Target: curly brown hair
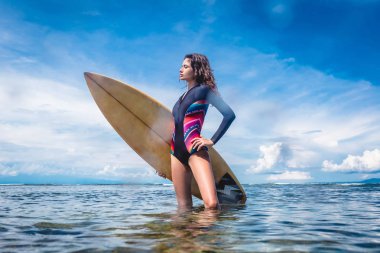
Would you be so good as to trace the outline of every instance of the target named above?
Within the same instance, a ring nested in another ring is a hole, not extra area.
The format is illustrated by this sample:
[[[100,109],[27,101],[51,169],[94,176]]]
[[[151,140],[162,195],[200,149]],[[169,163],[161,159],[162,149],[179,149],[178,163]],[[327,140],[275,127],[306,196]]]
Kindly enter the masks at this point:
[[[212,90],[218,94],[217,86],[215,80],[213,73],[213,71],[210,66],[208,59],[205,55],[200,54],[196,53],[192,53],[190,54],[186,54],[184,58],[184,59],[188,58],[191,62],[191,66],[194,72],[195,78],[197,83],[200,84],[208,85]]]

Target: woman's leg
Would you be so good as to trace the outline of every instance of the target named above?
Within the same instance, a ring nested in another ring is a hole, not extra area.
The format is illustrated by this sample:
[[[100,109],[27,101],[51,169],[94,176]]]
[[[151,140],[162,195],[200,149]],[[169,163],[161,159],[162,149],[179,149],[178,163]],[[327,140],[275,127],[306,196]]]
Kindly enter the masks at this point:
[[[175,156],[171,155],[171,167],[173,184],[175,189],[179,209],[188,209],[192,208],[191,182],[192,177],[192,173],[190,169],[190,168],[184,166]]]
[[[189,164],[196,180],[206,209],[218,209],[220,208],[217,196],[215,182],[213,173],[208,152],[204,150],[201,150],[191,155],[189,159]]]

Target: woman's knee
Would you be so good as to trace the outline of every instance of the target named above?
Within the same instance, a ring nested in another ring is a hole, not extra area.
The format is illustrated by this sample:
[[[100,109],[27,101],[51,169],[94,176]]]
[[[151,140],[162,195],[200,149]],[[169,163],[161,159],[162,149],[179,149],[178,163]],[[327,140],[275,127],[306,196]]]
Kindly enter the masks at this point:
[[[205,208],[210,209],[217,209],[219,204],[217,199],[214,199],[210,200],[205,200],[204,202]]]

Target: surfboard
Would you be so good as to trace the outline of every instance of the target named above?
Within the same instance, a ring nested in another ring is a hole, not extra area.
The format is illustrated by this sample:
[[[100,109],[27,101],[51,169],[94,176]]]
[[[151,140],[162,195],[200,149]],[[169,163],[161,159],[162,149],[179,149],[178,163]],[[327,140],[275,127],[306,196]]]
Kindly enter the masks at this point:
[[[86,82],[94,100],[105,117],[111,125],[126,143],[142,158],[152,167],[157,171],[165,174],[168,179],[172,182],[170,160],[170,146],[174,124],[172,115],[170,110],[153,98],[130,85],[114,79],[96,73],[84,72]],[[215,149],[211,146],[209,153],[213,170],[219,202],[222,204],[244,204],[246,201],[246,193],[234,174],[228,165]],[[202,198],[196,181],[193,176],[191,187],[192,195],[202,200]]]

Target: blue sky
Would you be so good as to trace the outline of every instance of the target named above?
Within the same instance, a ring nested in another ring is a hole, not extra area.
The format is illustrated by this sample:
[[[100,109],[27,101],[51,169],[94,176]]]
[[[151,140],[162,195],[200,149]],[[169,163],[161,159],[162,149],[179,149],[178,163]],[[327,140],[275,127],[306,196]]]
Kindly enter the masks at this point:
[[[102,182],[169,183],[154,174],[153,170],[126,145],[103,117],[92,99],[83,78],[83,72],[92,71],[124,81],[148,93],[170,108],[185,89],[185,83],[178,82],[178,71],[184,55],[191,52],[205,53],[209,58],[222,95],[235,111],[237,118],[225,136],[215,147],[223,156],[242,183],[355,181],[380,176],[380,96],[379,58],[380,35],[378,28],[380,13],[380,0],[287,1],[272,0],[260,1],[103,1],[0,1],[0,183],[55,183]],[[208,112],[203,135],[211,137],[222,119],[214,107]]]

